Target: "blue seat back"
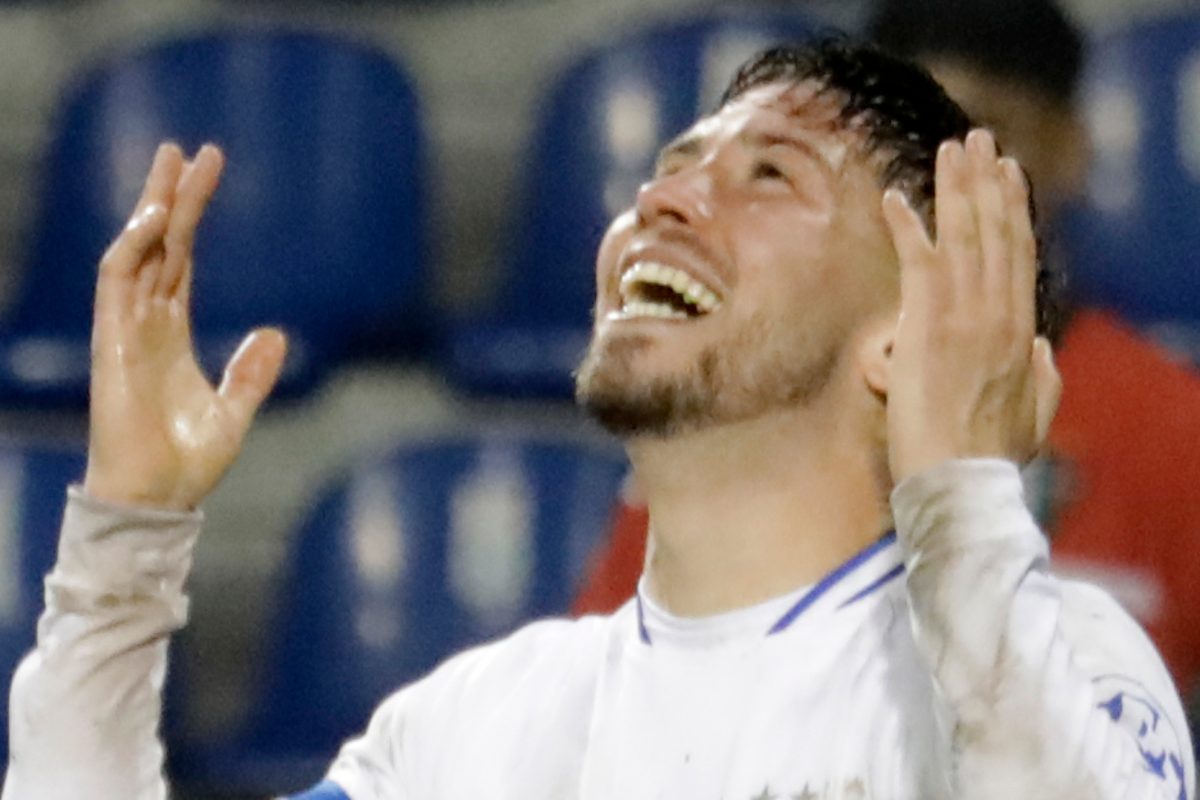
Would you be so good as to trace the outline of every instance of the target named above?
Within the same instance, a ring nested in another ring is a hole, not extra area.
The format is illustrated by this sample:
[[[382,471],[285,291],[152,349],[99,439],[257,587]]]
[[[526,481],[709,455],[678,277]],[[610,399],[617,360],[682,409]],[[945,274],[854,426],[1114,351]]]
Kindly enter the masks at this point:
[[[87,337],[96,262],[135,204],[157,143],[176,140],[190,153],[207,141],[217,142],[227,153],[227,172],[198,234],[194,298],[195,331],[201,349],[225,350],[251,325],[281,324],[294,336],[298,357],[333,358],[374,335],[419,336],[425,324],[422,224],[422,136],[417,101],[411,83],[395,60],[379,50],[323,34],[265,30],[213,32],[158,44],[114,57],[81,77],[68,91],[58,114],[41,189],[43,201],[32,252],[10,326],[18,332]]]
[[[1200,49],[1200,14],[1190,13],[1120,30],[1093,43],[1089,54],[1084,96],[1095,152],[1087,203],[1067,220],[1077,288],[1085,299],[1113,307],[1138,324],[1153,326],[1172,320],[1200,322]]]
[[[6,696],[13,674],[21,658],[35,643],[36,621],[43,608],[43,579],[54,563],[67,486],[83,478],[85,458],[83,450],[1,441],[0,446],[0,671]],[[0,756],[7,752],[8,730],[6,710],[0,721]]]
[[[390,692],[422,675],[454,651],[505,632],[529,619],[566,612],[575,594],[589,551],[603,534],[627,464],[620,452],[567,441],[499,435],[404,444],[378,458],[359,464],[321,496],[292,543],[292,559],[276,627],[279,638],[270,652],[265,694],[250,740],[260,752],[332,754],[343,739],[362,729],[374,707]]]
[[[732,10],[649,27],[599,46],[566,67],[547,93],[539,111],[532,152],[527,161],[526,194],[507,277],[493,318],[481,333],[465,324],[452,348],[454,376],[469,389],[502,393],[570,394],[570,375],[587,340],[594,297],[595,254],[605,229],[617,214],[633,205],[638,187],[652,175],[656,156],[661,147],[714,107],[735,70],[751,55],[773,45],[806,38],[813,25],[800,15]]]

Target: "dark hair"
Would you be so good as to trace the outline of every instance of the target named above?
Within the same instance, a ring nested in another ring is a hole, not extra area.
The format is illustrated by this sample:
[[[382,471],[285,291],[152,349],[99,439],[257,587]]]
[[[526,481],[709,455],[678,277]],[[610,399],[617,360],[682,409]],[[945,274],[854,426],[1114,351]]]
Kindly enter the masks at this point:
[[[1053,0],[880,0],[869,28],[869,37],[886,50],[901,56],[922,60],[939,56],[952,58],[982,72],[1018,81],[1062,102],[1071,102],[1074,98],[1082,66],[1084,47],[1082,36]]]
[[[866,155],[881,158],[880,187],[900,189],[924,219],[931,233],[937,233],[934,212],[935,165],[939,146],[948,139],[963,141],[973,126],[968,116],[923,67],[888,54],[873,45],[851,43],[846,37],[822,37],[800,45],[777,47],[763,52],[743,64],[720,99],[721,106],[759,86],[780,82],[790,83],[813,82],[821,93],[836,95],[841,101],[840,123],[864,131]],[[1058,276],[1052,273],[1041,253],[1040,243],[1036,302],[1038,332],[1056,342],[1062,327]],[[1031,190],[1030,213],[1035,214]]]

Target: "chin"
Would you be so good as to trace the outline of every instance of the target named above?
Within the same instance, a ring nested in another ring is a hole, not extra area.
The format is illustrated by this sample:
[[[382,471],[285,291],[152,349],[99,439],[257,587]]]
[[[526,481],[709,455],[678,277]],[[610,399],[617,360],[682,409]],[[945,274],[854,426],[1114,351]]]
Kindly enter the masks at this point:
[[[649,374],[634,365],[638,355],[649,345],[649,338],[641,336],[621,336],[594,341],[576,375],[576,401],[581,409],[611,433],[622,438],[645,437],[666,438],[703,427],[715,421],[716,387],[712,385],[714,353],[702,354],[696,365],[680,373],[664,372]]]

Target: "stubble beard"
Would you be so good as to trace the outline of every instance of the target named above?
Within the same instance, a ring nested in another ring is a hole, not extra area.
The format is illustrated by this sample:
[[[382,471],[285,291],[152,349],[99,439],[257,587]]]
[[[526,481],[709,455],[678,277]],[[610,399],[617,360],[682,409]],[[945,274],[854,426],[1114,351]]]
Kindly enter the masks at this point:
[[[644,437],[667,438],[758,418],[771,412],[809,404],[829,384],[842,352],[829,342],[780,341],[763,316],[752,318],[729,342],[704,348],[687,368],[663,374],[639,374],[635,363],[641,351],[653,345],[650,337],[635,334],[610,336],[598,341],[595,336],[576,375],[576,400],[583,410],[608,431],[622,438]]]

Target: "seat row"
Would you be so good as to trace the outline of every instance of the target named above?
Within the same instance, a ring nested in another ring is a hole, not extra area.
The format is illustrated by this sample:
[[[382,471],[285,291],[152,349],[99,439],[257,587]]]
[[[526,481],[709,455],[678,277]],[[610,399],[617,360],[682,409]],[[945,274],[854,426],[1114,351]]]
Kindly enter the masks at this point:
[[[0,326],[0,403],[81,406],[86,399],[89,327],[94,265],[132,206],[156,143],[170,138],[191,149],[210,139],[228,151],[230,167],[198,239],[195,299],[196,336],[203,363],[217,370],[244,330],[257,324],[282,324],[294,341],[280,392],[296,396],[312,388],[343,360],[365,354],[432,356],[458,387],[473,392],[519,396],[565,396],[589,327],[594,252],[609,218],[631,203],[660,146],[713,103],[735,66],[749,54],[774,42],[806,36],[815,26],[799,15],[745,11],[712,13],[632,31],[598,46],[564,67],[540,107],[524,173],[525,197],[503,290],[488,311],[468,319],[446,319],[436,312],[429,293],[426,145],[419,100],[403,65],[374,47],[324,34],[286,30],[219,30],[124,52],[77,77],[62,99],[40,189],[40,210],[18,299]],[[1073,279],[1082,297],[1114,307],[1136,322],[1189,334],[1200,319],[1200,272],[1193,265],[1200,244],[1200,18],[1195,13],[1125,30],[1092,44],[1086,96],[1097,153],[1091,197],[1067,229],[1080,262]]]

